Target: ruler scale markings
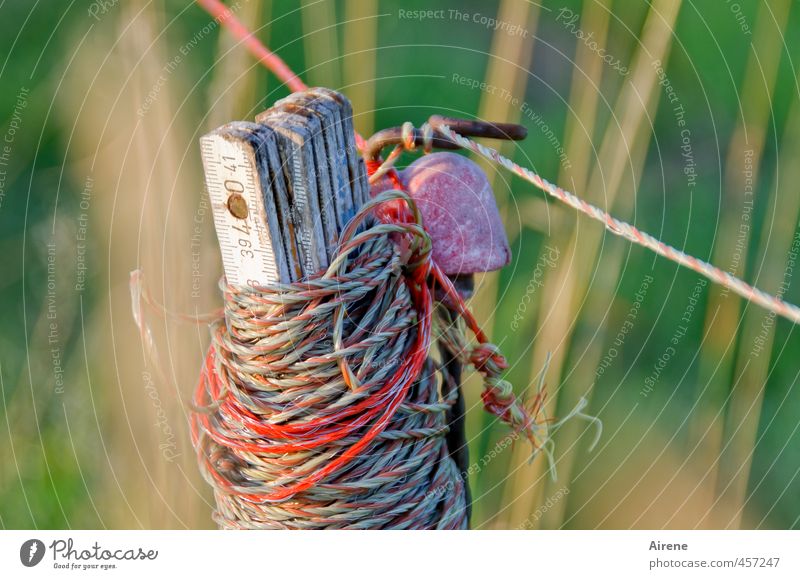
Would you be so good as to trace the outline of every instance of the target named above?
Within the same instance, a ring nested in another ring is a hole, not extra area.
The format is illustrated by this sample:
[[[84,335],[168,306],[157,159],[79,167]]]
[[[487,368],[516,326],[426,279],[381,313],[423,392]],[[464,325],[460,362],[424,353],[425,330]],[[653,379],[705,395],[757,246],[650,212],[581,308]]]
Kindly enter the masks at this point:
[[[321,120],[315,116],[308,117],[316,163],[316,171],[311,178],[316,178],[321,212],[326,235],[326,246],[329,262],[333,259],[338,241],[339,231],[337,215],[335,191],[331,176]]]
[[[267,145],[267,155],[269,163],[270,179],[273,194],[278,210],[279,220],[287,254],[287,261],[289,265],[291,281],[300,281],[303,277],[303,269],[300,258],[300,253],[298,248],[294,222],[292,218],[291,207],[277,144],[277,138],[272,131],[263,125],[258,125],[262,131],[271,133],[273,137]]]
[[[302,267],[300,263],[291,216],[290,207],[277,147],[277,138],[273,130],[259,123],[239,122],[235,126],[253,135],[254,141],[257,145],[257,156],[259,163],[259,171],[267,218],[270,230],[276,232],[276,237],[281,241],[282,255],[282,262],[286,264],[286,271],[281,277],[286,281],[299,281],[303,276]]]
[[[274,109],[281,112],[288,123],[306,136],[308,147],[314,161],[307,166],[311,169],[305,173],[306,177],[310,182],[310,189],[316,190],[324,237],[324,242],[327,259],[332,260],[338,236],[335,202],[330,176],[330,171],[321,123],[318,117],[295,105],[284,105],[277,105]]]
[[[343,192],[339,195],[343,200],[343,221],[345,226],[352,218],[361,204],[350,178],[348,162],[348,147],[354,147],[356,143],[348,141],[346,137],[346,131],[341,104],[329,99],[328,103],[335,116],[332,131],[336,142],[335,155]],[[326,102],[319,97],[315,97],[317,102]]]
[[[200,138],[204,170],[227,281],[235,285],[263,286],[268,284],[294,282],[325,269],[332,258],[340,233],[361,205],[370,199],[365,164],[356,147],[350,102],[342,95],[329,89],[316,88],[291,95],[257,117],[258,123],[232,122]]]
[[[359,185],[360,195],[360,201],[359,206],[365,204],[371,200],[370,189],[366,167],[364,159],[358,154],[357,163],[357,172],[356,179]]]
[[[242,137],[242,133],[227,125],[201,137],[201,151],[208,189],[227,282],[231,284],[257,286],[284,281],[281,274],[287,272],[285,264],[280,262],[283,252],[279,232],[268,228],[256,154],[252,143]]]
[[[321,205],[329,205],[333,208],[334,226],[337,237],[340,230],[339,216],[340,210],[336,200],[337,180],[334,176],[336,163],[329,153],[334,145],[330,143],[331,138],[328,129],[332,114],[328,109],[315,110],[307,106],[303,99],[303,93],[293,93],[288,97],[277,102],[275,106],[280,110],[308,118],[310,128],[314,134],[313,143],[317,160],[317,170],[316,175],[319,186]]]
[[[282,234],[283,229],[279,219],[280,215],[273,192],[270,177],[268,153],[267,148],[270,144],[275,145],[275,136],[270,132],[264,130],[262,126],[255,123],[243,122],[236,122],[229,125],[236,130],[241,132],[240,136],[248,141],[254,149],[257,163],[258,183],[258,190],[262,199],[263,212],[263,220],[259,219],[257,227],[266,227],[270,241],[270,246],[256,248],[252,251],[263,253],[273,251],[281,282],[291,281],[290,269],[288,257]]]
[[[344,151],[346,155],[355,205],[360,205],[369,200],[369,189],[363,160],[357,150],[355,142],[355,132],[352,117],[352,107],[348,99],[336,91],[323,87],[315,87],[307,91],[312,95],[332,101],[337,103],[340,107],[344,136]]]
[[[315,108],[325,107],[332,112],[331,124],[328,128],[332,138],[332,149],[330,153],[331,158],[335,160],[335,164],[337,171],[338,186],[337,191],[337,203],[341,208],[341,228],[343,229],[349,221],[355,214],[355,207],[359,204],[355,198],[349,175],[347,156],[347,143],[342,115],[342,105],[332,100],[313,96],[309,94],[304,96],[308,101],[310,107]]]
[[[274,130],[278,140],[280,159],[290,200],[291,215],[295,228],[297,243],[304,275],[308,276],[327,267],[327,253],[315,179],[310,179],[314,172],[314,160],[308,133],[303,127],[291,123],[287,117],[292,116],[271,109],[268,114],[259,118],[265,124]]]
[[[306,92],[316,98],[327,102],[339,110],[340,118],[339,130],[342,140],[342,148],[340,152],[346,162],[347,172],[347,178],[350,184],[352,198],[355,206],[360,205],[362,196],[360,185],[357,179],[358,171],[356,157],[360,157],[355,150],[354,131],[352,123],[352,109],[346,97],[332,90],[322,87],[313,87]]]
[[[279,102],[278,106],[292,107],[299,108],[318,117],[321,123],[326,157],[328,161],[330,184],[335,202],[336,215],[338,232],[340,233],[354,214],[354,203],[347,164],[340,111],[341,105],[331,100],[314,96],[306,92],[293,94]]]

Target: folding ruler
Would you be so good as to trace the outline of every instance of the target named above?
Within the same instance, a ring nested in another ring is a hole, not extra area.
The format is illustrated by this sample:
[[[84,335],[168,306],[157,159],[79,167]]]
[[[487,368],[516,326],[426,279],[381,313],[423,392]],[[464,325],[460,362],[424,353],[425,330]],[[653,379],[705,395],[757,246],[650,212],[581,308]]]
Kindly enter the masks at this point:
[[[369,187],[363,162],[356,147],[350,102],[342,95],[329,89],[313,88],[284,99],[257,117],[257,122],[231,122],[200,138],[206,184],[210,197],[227,283],[237,285],[263,286],[268,284],[294,282],[325,269],[333,255],[339,236],[348,222],[369,197]]]

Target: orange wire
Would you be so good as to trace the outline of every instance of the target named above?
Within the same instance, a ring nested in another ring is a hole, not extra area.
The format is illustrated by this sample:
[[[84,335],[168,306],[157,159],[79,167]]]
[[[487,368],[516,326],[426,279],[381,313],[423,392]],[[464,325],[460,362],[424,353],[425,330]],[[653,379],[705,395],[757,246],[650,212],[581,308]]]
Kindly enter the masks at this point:
[[[273,72],[292,92],[305,91],[308,87],[279,56],[267,48],[237,17],[221,0],[196,0],[199,5],[236,38],[243,43],[247,50],[269,70]],[[362,136],[355,131],[356,146],[363,151],[366,143]]]

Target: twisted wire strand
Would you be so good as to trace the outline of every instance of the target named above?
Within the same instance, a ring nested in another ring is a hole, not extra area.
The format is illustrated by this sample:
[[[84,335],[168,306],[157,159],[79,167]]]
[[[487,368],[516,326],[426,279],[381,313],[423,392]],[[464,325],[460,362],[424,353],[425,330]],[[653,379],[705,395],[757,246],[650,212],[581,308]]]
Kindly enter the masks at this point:
[[[605,211],[558,187],[527,168],[522,167],[494,150],[460,135],[445,124],[439,126],[438,130],[457,144],[501,165],[529,182],[546,193],[598,221],[602,222],[609,231],[634,243],[643,246],[672,261],[680,264],[731,290],[744,298],[796,323],[800,323],[800,308],[751,285],[721,269],[669,245],[625,222],[615,218]],[[237,37],[268,69],[272,71],[294,91],[303,90],[305,86],[283,61],[259,42],[220,0],[196,0],[202,6]],[[413,151],[413,143],[395,147],[378,171],[371,174],[371,182],[392,171],[394,163],[405,148]],[[429,152],[430,126],[426,124],[422,126],[426,133],[425,152]],[[404,135],[410,134],[411,124],[407,123],[402,126]],[[357,145],[363,149],[363,138],[356,133]]]
[[[447,137],[463,148],[470,150],[498,164],[531,183],[539,189],[594,219],[603,223],[607,229],[616,235],[623,237],[636,244],[645,247],[669,260],[682,265],[731,290],[746,299],[795,323],[800,323],[800,308],[753,286],[723,270],[667,244],[629,224],[614,217],[605,211],[585,201],[573,194],[549,182],[529,169],[521,166],[502,155],[496,150],[471,140],[458,134],[445,124],[437,128]]]

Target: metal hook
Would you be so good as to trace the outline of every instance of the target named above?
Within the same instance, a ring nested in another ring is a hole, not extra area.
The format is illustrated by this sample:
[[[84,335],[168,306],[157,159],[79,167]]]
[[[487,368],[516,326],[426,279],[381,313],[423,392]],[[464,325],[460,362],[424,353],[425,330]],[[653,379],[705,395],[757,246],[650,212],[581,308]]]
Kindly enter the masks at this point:
[[[441,149],[458,150],[460,146],[441,133],[439,129],[442,125],[446,125],[461,135],[473,137],[481,137],[505,140],[521,140],[527,137],[527,129],[521,125],[509,123],[498,123],[434,115],[429,118],[427,123],[432,130],[433,134],[426,133],[424,128],[413,128],[410,134],[401,127],[394,127],[381,130],[370,137],[366,144],[364,154],[367,161],[373,161],[378,159],[382,150],[387,146],[400,144],[418,146],[430,146]]]

